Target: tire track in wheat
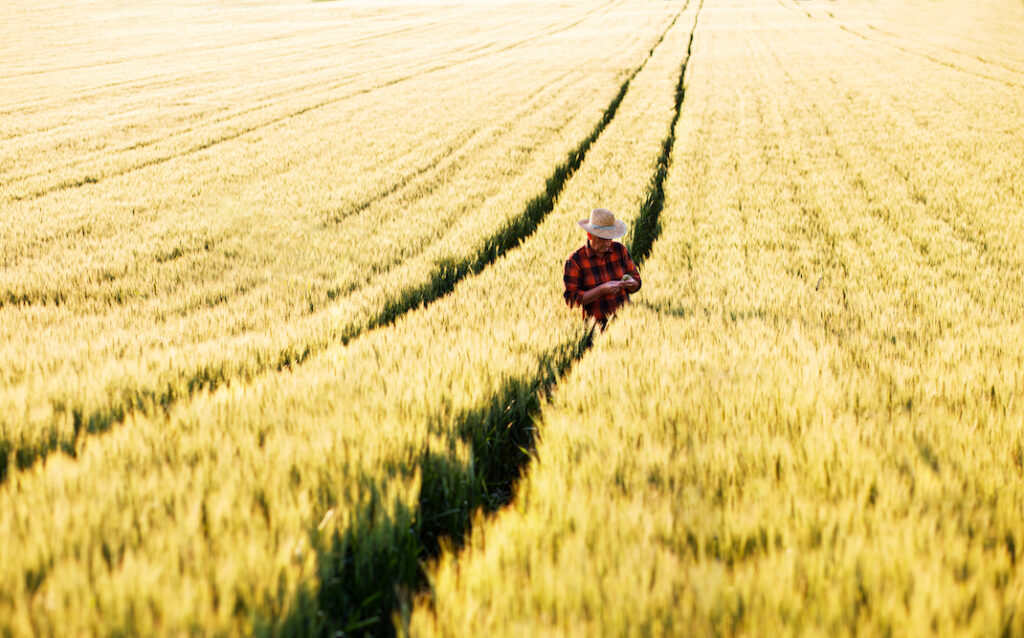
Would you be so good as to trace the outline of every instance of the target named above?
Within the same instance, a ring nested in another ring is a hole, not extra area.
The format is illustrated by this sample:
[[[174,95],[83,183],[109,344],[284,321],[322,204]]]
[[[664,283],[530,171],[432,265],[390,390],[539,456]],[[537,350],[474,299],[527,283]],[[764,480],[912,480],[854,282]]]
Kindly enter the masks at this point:
[[[259,363],[259,372],[289,368],[302,364],[312,355],[324,349],[335,339],[346,343],[366,332],[388,325],[411,310],[426,306],[449,293],[459,281],[482,270],[527,239],[553,207],[554,201],[567,181],[582,163],[589,149],[613,118],[632,80],[653,55],[654,48],[630,74],[605,110],[593,130],[547,178],[545,188],[528,203],[524,210],[490,235],[475,252],[462,259],[438,264],[422,283],[408,288],[389,300],[364,324],[347,326],[340,333],[318,341],[293,344],[284,348],[278,356]],[[87,413],[77,408],[72,410],[73,425],[71,439],[63,440],[53,437],[30,447],[19,447],[13,440],[0,441],[0,484],[13,467],[20,470],[31,467],[58,448],[73,456],[84,437],[104,432],[121,423],[132,413],[151,414],[153,410],[163,410],[204,390],[211,390],[230,380],[232,371],[216,366],[196,370],[190,379],[178,380],[166,386],[153,388],[136,388],[125,397],[114,398],[100,409]],[[176,390],[180,380],[189,391],[183,395]],[[674,18],[665,33],[676,23]]]
[[[477,411],[462,415],[453,426],[474,448],[474,468],[479,468],[479,484],[471,487],[472,495],[465,511],[452,512],[449,494],[451,474],[465,476],[467,472],[442,455],[424,459],[424,477],[416,520],[425,522],[417,526],[416,553],[404,556],[396,566],[394,556],[386,548],[379,556],[359,557],[391,572],[381,574],[377,590],[360,590],[356,584],[344,581],[344,565],[355,558],[349,555],[323,557],[321,562],[324,581],[317,596],[328,627],[333,629],[372,628],[374,633],[389,635],[396,629],[387,622],[389,618],[402,615],[407,609],[412,590],[423,589],[427,581],[423,560],[435,556],[454,538],[455,547],[470,530],[472,508],[481,507],[490,513],[510,503],[532,457],[536,432],[535,419],[544,401],[570,369],[583,360],[595,337],[590,332],[578,342],[566,344],[557,352],[548,353],[536,377],[511,381]],[[684,79],[692,51],[694,35],[700,16],[702,1],[695,14],[687,49],[675,89],[673,114],[629,243],[630,252],[636,254],[639,264],[649,255],[659,232],[658,218],[664,198],[664,184],[675,139],[675,125],[679,118],[685,95]],[[348,540],[351,545],[361,546],[360,538]],[[332,575],[331,567],[339,568],[339,573]],[[338,605],[338,600],[349,601],[348,605]],[[689,7],[688,1],[676,19]]]

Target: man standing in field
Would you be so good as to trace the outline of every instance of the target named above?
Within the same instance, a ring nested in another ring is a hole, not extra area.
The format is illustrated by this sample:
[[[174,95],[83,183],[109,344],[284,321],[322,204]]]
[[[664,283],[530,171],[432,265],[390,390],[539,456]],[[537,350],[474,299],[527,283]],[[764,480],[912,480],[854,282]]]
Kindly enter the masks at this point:
[[[580,306],[584,316],[592,316],[603,328],[620,305],[629,301],[629,295],[641,289],[641,281],[638,271],[625,246],[612,240],[623,236],[627,231],[626,223],[616,219],[613,213],[607,209],[599,208],[592,211],[590,218],[577,222],[587,232],[588,242],[572,254],[565,263],[564,274],[564,299],[570,307]]]

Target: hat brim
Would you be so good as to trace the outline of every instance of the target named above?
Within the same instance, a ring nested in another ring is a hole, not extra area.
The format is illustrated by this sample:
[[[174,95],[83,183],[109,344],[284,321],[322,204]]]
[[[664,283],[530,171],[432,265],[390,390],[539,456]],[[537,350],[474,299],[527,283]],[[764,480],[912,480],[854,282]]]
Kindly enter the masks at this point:
[[[589,219],[579,220],[578,225],[587,232],[595,236],[607,239],[613,239],[621,237],[625,235],[627,231],[627,225],[620,220],[616,220],[613,226],[609,227],[596,227],[591,224]]]

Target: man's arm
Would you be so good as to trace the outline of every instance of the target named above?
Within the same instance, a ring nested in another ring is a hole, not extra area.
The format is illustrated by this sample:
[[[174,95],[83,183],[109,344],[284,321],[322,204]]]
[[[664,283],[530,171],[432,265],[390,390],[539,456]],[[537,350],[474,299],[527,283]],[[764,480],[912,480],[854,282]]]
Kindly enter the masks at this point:
[[[582,294],[581,303],[585,305],[604,297],[612,295],[621,288],[625,287],[626,283],[614,280],[603,283]]]
[[[581,291],[582,279],[582,274],[578,265],[571,259],[565,263],[564,278],[564,297],[568,306],[586,305],[604,297],[614,294],[619,290],[623,283],[619,281],[610,281],[585,291]]]
[[[581,282],[581,274],[578,265],[571,259],[566,261],[564,269],[564,291],[563,295],[566,302],[570,307],[582,305],[584,293],[580,290]]]

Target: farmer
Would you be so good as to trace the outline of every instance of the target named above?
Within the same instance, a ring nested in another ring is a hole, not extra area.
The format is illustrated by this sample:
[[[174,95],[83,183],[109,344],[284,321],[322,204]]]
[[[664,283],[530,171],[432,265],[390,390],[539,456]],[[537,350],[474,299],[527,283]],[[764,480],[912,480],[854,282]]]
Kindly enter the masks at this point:
[[[564,269],[564,299],[570,307],[580,306],[584,316],[593,317],[603,329],[608,319],[620,305],[629,301],[629,295],[641,289],[641,281],[638,271],[625,246],[612,240],[623,236],[627,231],[626,223],[616,219],[613,213],[607,209],[599,208],[592,211],[590,218],[577,222],[587,233],[588,243],[575,251],[566,261]]]

